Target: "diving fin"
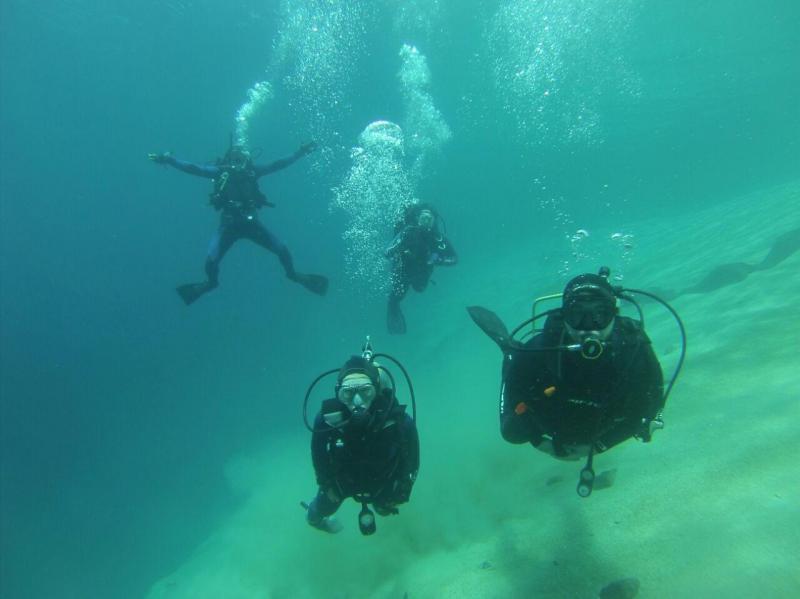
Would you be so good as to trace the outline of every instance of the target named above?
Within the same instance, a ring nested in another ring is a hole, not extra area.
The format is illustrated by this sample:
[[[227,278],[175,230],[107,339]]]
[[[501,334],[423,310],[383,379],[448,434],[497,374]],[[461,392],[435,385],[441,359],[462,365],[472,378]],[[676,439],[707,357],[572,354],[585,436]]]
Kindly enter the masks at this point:
[[[297,282],[311,292],[321,296],[323,296],[327,293],[329,282],[327,277],[315,274],[299,274],[299,273],[294,276],[293,280]]]
[[[176,288],[177,292],[186,305],[190,305],[202,295],[213,288],[207,281],[202,283],[193,283],[181,285]]]
[[[480,306],[472,306],[467,308],[468,313],[477,326],[488,336],[493,340],[504,353],[508,351],[512,346],[512,341],[506,326],[496,314]]]
[[[390,334],[406,334],[406,322],[403,314],[398,302],[389,301],[387,312],[387,329]]]

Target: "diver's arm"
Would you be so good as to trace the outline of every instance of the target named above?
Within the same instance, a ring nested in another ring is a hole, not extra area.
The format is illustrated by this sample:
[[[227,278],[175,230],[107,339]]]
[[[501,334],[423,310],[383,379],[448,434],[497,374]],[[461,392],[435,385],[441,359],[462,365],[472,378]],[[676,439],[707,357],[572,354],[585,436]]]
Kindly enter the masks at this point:
[[[399,252],[402,248],[405,237],[408,227],[405,227],[395,236],[389,246],[385,249],[384,254],[386,258],[390,258]]]
[[[458,262],[458,256],[451,243],[447,238],[442,237],[442,238],[433,254],[436,258],[433,263],[438,266],[455,266]]]
[[[296,152],[289,157],[277,160],[271,163],[263,165],[256,165],[254,168],[256,177],[259,178],[263,176],[286,168],[298,160],[311,152],[316,148],[316,144],[312,142],[301,145]]]
[[[507,441],[514,444],[532,443],[537,446],[541,440],[541,433],[538,429],[530,405],[528,401],[531,387],[529,369],[535,367],[534,353],[514,352],[504,358],[504,374],[500,402],[500,425],[502,437]]]
[[[405,414],[401,425],[402,429],[402,461],[398,470],[398,478],[395,482],[396,488],[393,499],[394,504],[404,503],[408,501],[419,469],[419,441],[417,429],[412,419],[409,415]]]
[[[643,375],[641,410],[638,415],[639,429],[635,434],[645,442],[649,442],[651,438],[651,430],[650,423],[657,418],[665,406],[663,373],[659,362],[648,339],[647,347],[643,352],[644,365],[642,369]]]
[[[601,435],[594,441],[594,452],[599,454],[632,437],[640,430],[641,426],[640,422],[635,418],[628,418],[618,423],[612,428]]]
[[[327,450],[327,446],[329,431],[327,430],[328,426],[325,422],[321,414],[318,414],[314,423],[314,431],[320,431],[312,433],[311,447],[312,461],[318,485],[323,489],[327,489],[334,485],[335,479],[330,458]]]
[[[183,172],[196,176],[207,178],[215,178],[221,173],[220,168],[214,165],[208,165],[198,164],[178,159],[170,154],[166,154],[164,157],[163,164],[167,164]]]
[[[649,424],[658,414],[663,407],[663,377],[662,372],[649,340],[645,336],[640,347],[636,361],[630,369],[631,379],[628,391],[630,398],[624,420],[618,423],[611,429],[599,437],[596,444],[596,450],[604,451],[634,436],[639,437],[647,443],[650,439]]]
[[[407,450],[406,461],[406,468],[408,473],[412,474],[415,479],[420,466],[419,441],[418,432],[415,424],[410,416],[406,415],[405,422],[406,434],[406,446]]]

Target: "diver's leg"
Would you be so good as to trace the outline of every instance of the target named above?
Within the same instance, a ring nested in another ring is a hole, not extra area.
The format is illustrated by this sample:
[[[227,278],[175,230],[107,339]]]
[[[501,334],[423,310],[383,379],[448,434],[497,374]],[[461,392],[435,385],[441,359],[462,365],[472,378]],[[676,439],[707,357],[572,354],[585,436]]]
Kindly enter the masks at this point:
[[[207,283],[210,290],[218,286],[219,265],[227,252],[232,246],[235,241],[241,237],[241,232],[236,224],[232,223],[221,223],[219,228],[209,245],[205,266],[205,270],[207,277]]]
[[[341,531],[341,524],[335,519],[331,517],[339,508],[343,500],[332,488],[325,492],[320,488],[317,495],[308,506],[307,511],[307,522],[312,526],[326,532],[335,533]]]
[[[178,286],[176,290],[186,305],[190,305],[201,296],[217,287],[218,283],[219,264],[227,251],[239,236],[233,224],[222,222],[210,243],[205,264],[205,269],[207,281],[199,283],[191,283]]]
[[[417,292],[423,292],[427,287],[433,272],[433,267],[426,265],[427,266],[414,272],[413,276],[409,277],[412,288]]]
[[[250,221],[248,229],[248,237],[254,242],[260,246],[277,255],[283,267],[287,277],[294,280],[297,274],[294,268],[292,258],[287,246],[282,242],[258,220],[254,219]]]
[[[400,302],[407,292],[409,285],[402,268],[398,268],[392,274],[392,288],[389,296],[387,308],[387,329],[390,334],[404,334],[406,331],[406,325],[404,316],[400,307]]]
[[[328,279],[322,275],[298,273],[294,267],[292,258],[287,246],[282,242],[260,222],[255,219],[249,222],[248,237],[254,242],[277,255],[284,269],[287,278],[300,284],[310,291],[319,295],[324,295],[327,291]]]

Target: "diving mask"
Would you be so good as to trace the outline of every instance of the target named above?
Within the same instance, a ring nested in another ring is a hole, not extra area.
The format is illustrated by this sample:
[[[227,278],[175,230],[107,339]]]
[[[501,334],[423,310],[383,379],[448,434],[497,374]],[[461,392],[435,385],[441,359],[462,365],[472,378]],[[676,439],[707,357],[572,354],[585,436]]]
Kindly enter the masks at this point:
[[[346,405],[351,412],[365,410],[369,408],[376,396],[376,388],[368,376],[361,374],[355,374],[346,376],[339,387],[337,396],[340,401]]]
[[[433,228],[435,218],[433,214],[430,210],[425,209],[420,212],[417,222],[420,227],[424,228],[429,230]]]
[[[562,313],[565,323],[574,330],[590,331],[601,331],[610,325],[616,313],[616,307],[606,299],[584,295],[580,295],[569,300],[562,308]]]
[[[229,153],[228,158],[229,166],[234,170],[243,170],[247,167],[251,160],[250,152],[239,146],[234,146]]]

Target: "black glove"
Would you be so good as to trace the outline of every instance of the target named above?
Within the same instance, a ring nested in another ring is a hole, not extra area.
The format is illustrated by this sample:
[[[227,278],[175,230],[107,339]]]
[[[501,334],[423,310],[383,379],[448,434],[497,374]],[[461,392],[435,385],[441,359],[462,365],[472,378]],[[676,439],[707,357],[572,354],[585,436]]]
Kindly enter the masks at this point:
[[[158,164],[164,164],[168,163],[172,156],[170,152],[163,153],[148,153],[148,159]]]

